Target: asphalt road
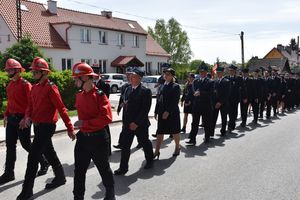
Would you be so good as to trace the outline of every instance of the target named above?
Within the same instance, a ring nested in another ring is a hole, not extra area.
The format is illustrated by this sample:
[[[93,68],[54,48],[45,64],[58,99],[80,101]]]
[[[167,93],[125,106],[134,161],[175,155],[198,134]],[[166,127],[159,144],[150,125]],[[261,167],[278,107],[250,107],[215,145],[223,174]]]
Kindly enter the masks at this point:
[[[205,200],[300,200],[300,143],[299,122],[300,112],[296,111],[285,116],[280,116],[269,121],[261,121],[259,126],[248,125],[246,129],[238,129],[224,138],[220,138],[218,125],[216,135],[210,145],[202,144],[203,134],[203,128],[200,128],[196,146],[188,148],[184,143],[184,139],[188,135],[182,135],[182,152],[177,158],[171,157],[174,150],[174,142],[167,137],[161,152],[160,160],[156,161],[153,169],[147,171],[142,168],[145,163],[143,151],[135,149],[136,141],[134,141],[128,172],[125,176],[115,177],[117,200]],[[46,176],[36,178],[34,190],[34,199],[49,200],[59,200],[72,199],[73,175],[73,151],[75,142],[71,142],[66,135],[62,133],[53,137],[55,148],[66,172],[67,184],[52,191],[44,191],[45,183],[50,181],[53,175],[51,169]],[[18,145],[18,157],[16,165],[16,180],[0,187],[0,199],[7,200],[15,199],[20,191],[26,166],[27,153]],[[86,199],[104,199],[104,188],[96,168],[91,164],[90,168],[87,173],[86,190]],[[111,158],[111,169],[116,170],[119,164],[120,152],[115,150]],[[122,124],[114,124],[111,128],[114,145],[117,141],[120,130]],[[5,154],[5,146],[0,146],[0,165],[4,164]],[[156,122],[152,118],[150,132],[154,133],[156,129]],[[151,140],[155,143],[154,137],[150,136]]]

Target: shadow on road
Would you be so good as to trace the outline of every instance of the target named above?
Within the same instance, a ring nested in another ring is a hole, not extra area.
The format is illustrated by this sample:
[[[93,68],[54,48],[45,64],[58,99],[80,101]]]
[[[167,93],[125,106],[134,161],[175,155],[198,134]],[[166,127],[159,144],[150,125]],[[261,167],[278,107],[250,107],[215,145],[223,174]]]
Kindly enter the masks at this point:
[[[167,159],[156,160],[152,169],[145,170],[143,167],[145,163],[145,161],[144,161],[139,170],[134,173],[127,176],[114,176],[115,184],[115,192],[117,196],[121,196],[131,191],[130,186],[131,185],[138,181],[138,179],[150,179],[155,176],[159,176],[163,175],[166,171],[166,169],[170,167],[174,162],[176,159],[176,157],[172,157]],[[102,183],[101,183],[97,186],[101,189],[90,197],[93,199],[100,199],[104,198],[105,194],[105,189]]]

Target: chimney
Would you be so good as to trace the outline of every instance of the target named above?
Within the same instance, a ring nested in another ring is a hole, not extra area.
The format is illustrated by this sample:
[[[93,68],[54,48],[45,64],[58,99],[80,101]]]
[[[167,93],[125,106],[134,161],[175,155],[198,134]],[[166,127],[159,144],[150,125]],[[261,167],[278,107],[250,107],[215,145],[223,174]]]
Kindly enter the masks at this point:
[[[51,14],[56,15],[57,15],[57,1],[53,0],[49,0],[47,1],[48,5],[48,10]]]
[[[101,11],[101,15],[104,16],[109,19],[112,18],[112,11]]]
[[[280,51],[284,50],[284,48],[282,44],[277,44],[277,49]]]

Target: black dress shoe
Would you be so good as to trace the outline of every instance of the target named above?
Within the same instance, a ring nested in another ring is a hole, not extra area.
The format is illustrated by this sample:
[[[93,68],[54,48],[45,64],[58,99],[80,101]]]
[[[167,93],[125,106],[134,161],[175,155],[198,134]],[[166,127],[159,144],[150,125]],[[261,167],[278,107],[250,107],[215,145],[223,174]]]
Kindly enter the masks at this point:
[[[145,166],[144,165],[144,169],[149,169],[153,168],[153,161],[151,162],[147,162]]]
[[[241,127],[246,127],[246,124],[245,123],[241,123],[240,126]]]
[[[39,171],[37,172],[37,176],[41,176],[46,174],[50,165],[51,164],[46,163],[48,164],[46,164],[42,166],[41,167]]]
[[[0,185],[2,185],[8,182],[15,180],[15,177],[13,172],[11,173],[5,172],[0,178]]]
[[[180,153],[181,148],[180,148],[176,150],[175,151],[172,155],[174,157],[178,156]]]
[[[16,200],[30,200],[32,198],[33,194],[32,189],[31,191],[23,190],[22,191],[19,195],[18,195]]]
[[[138,145],[135,147],[138,149],[142,148],[142,146],[139,142]]]
[[[190,145],[194,145],[193,146],[196,144],[196,141],[191,139],[188,141],[186,141],[186,144]]]
[[[65,184],[66,182],[66,181],[65,177],[55,177],[52,181],[51,183],[48,183],[45,185],[45,189],[53,189]]]
[[[186,129],[187,128],[183,127],[180,132],[180,133],[185,134],[186,133]]]
[[[122,169],[120,168],[114,171],[114,175],[125,175],[128,171],[128,169]]]
[[[121,145],[119,144],[117,145],[113,145],[114,148],[118,149],[122,149]]]
[[[210,139],[208,138],[204,138],[203,141],[204,139],[204,143],[207,143],[205,144],[210,143]]]

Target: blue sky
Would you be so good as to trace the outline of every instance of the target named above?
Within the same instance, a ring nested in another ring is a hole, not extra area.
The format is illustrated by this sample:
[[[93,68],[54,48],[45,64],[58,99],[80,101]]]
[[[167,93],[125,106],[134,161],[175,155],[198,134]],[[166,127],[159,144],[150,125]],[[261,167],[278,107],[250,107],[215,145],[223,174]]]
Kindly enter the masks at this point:
[[[153,0],[149,1],[131,0],[57,0],[57,6],[81,11],[101,14],[101,10],[109,10],[113,12],[113,16],[121,18],[131,19],[137,21],[146,31],[148,26],[154,27],[155,23],[155,19],[165,19],[166,21],[173,17],[182,25],[182,29],[188,33],[193,54],[193,59],[201,59],[211,64],[215,63],[217,56],[222,61],[230,62],[234,60],[241,63],[241,51],[240,32],[244,30],[245,46],[245,61],[249,60],[252,56],[262,57],[278,44],[288,45],[291,38],[296,38],[300,33],[300,0],[253,0],[249,1],[241,0]],[[48,0],[32,0],[46,4]]]

